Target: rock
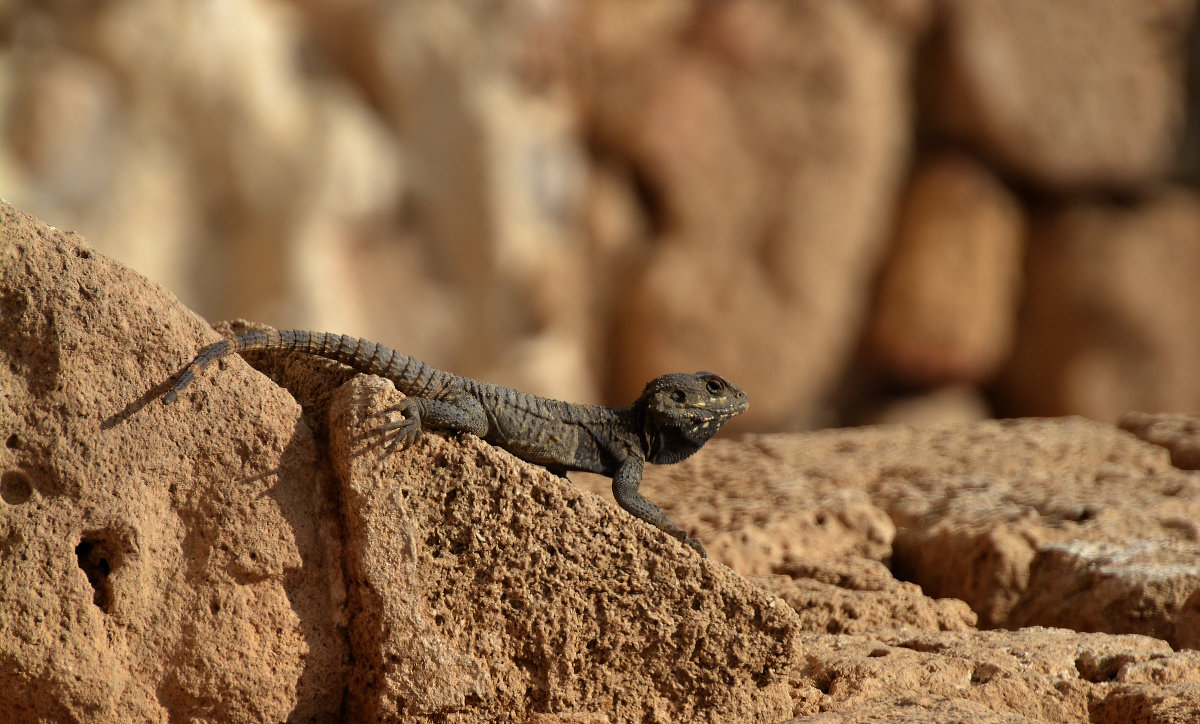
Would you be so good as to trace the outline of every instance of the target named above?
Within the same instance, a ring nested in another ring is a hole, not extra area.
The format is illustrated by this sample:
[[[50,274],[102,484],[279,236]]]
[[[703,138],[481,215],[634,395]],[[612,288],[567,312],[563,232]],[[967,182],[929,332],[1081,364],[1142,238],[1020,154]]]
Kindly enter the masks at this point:
[[[478,439],[451,441],[431,434],[410,453],[389,458],[383,476],[376,441],[361,424],[367,402],[377,407],[392,386],[375,378],[321,393],[320,370],[278,365],[308,400],[332,399],[332,459],[324,453],[325,427],[313,429],[289,395],[235,357],[214,366],[170,407],[157,399],[183,360],[216,336],[161,289],[100,256],[82,242],[3,205],[0,271],[3,448],[0,452],[0,537],[5,553],[0,571],[0,688],[0,704],[20,718],[80,719],[337,720],[346,707],[368,719],[403,714],[471,713],[478,718],[503,718],[518,710],[609,714],[623,721],[653,710],[675,721],[713,714],[744,721],[779,721],[792,711],[790,682],[799,666],[793,610],[720,565],[699,558],[659,531]]]
[[[755,446],[718,439],[707,444],[701,453],[680,465],[647,467],[642,492],[662,505],[681,527],[702,538],[710,555],[746,576],[766,575],[793,558],[833,561],[848,557],[886,559],[891,553],[896,527],[885,511],[873,503],[862,490],[828,484],[829,480],[814,479],[786,465],[769,452]],[[610,497],[611,480],[595,475],[572,474],[572,479],[598,495]]]
[[[1123,724],[1127,722],[1146,722],[1150,724],[1183,724],[1200,720],[1200,685],[1193,682],[1162,687],[1121,687],[1102,700],[1094,703],[1089,709],[1090,721],[1106,724]]]
[[[947,154],[933,157],[919,166],[902,200],[894,247],[879,284],[873,315],[869,326],[870,344],[878,364],[887,374],[911,386],[985,382],[992,377],[1006,358],[1014,335],[1024,244],[1024,215],[1016,199],[986,168],[963,155]]]
[[[1141,633],[1163,639],[1176,646],[1185,646],[1187,636],[1181,637],[1177,631],[1188,598],[1200,589],[1200,547],[1195,542],[1151,540],[1121,545],[1107,542],[1071,541],[1048,543],[1039,546],[1035,557],[1029,564],[1029,577],[1023,594],[1005,621],[1006,626],[1018,627],[1031,622],[1053,626],[1066,625],[1079,630]]]
[[[373,412],[396,400],[390,383],[358,376],[337,393],[330,408],[334,464],[341,482],[350,596],[350,634],[356,665],[350,705],[353,717],[371,720],[454,712],[490,722],[524,711],[604,713],[618,721],[640,720],[646,711],[666,720],[780,721],[793,709],[789,682],[799,668],[798,623],[792,610],[719,564],[700,559],[674,539],[560,478],[469,436],[450,441],[434,435],[382,465],[366,422]]]
[[[880,711],[877,702],[894,702],[902,717],[908,708],[911,722],[918,719],[904,702],[918,701],[937,714],[939,710],[974,712],[964,702],[975,703],[1000,715],[1019,715],[1019,721],[1089,721],[1089,709],[1123,686],[1127,673],[1148,662],[1181,659],[1192,683],[1199,674],[1194,656],[1173,653],[1165,643],[1146,637],[1080,633],[1058,629],[1031,628],[1018,631],[972,632],[890,632],[859,636],[815,636],[803,639],[809,662],[804,674],[825,694],[821,708],[848,714],[832,721],[861,721],[858,711]],[[1141,721],[1135,717],[1156,706],[1144,696],[1131,709],[1137,715],[1121,721]],[[1159,697],[1167,693],[1164,686],[1153,689]],[[983,721],[1014,721],[1000,716]],[[963,703],[946,707],[947,700]],[[955,721],[932,717],[931,721]]]
[[[334,719],[341,707],[341,672],[349,653],[344,638],[340,543],[331,474],[293,400],[237,359],[225,363],[221,385],[199,384],[186,400],[165,408],[156,398],[184,359],[216,336],[169,293],[97,253],[77,236],[54,230],[5,204],[0,209],[0,440],[0,660],[0,700],[12,718],[91,721],[190,719],[233,720]]]
[[[909,131],[905,93],[908,53],[916,31],[900,8],[894,18],[851,3],[811,3],[788,7],[766,2],[739,2],[705,6],[665,2],[639,12],[645,23],[630,22],[628,4],[590,4],[580,24],[585,120],[593,130],[595,153],[625,172],[639,193],[649,234],[632,252],[637,260],[610,292],[617,305],[608,363],[613,400],[631,400],[647,379],[668,370],[712,368],[748,388],[772,391],[756,397],[751,417],[733,424],[771,428],[810,424],[818,401],[829,391],[853,349],[865,309],[860,292],[881,259],[890,201],[899,185]],[[761,353],[762,340],[771,340],[769,355]]]
[[[1200,416],[1188,413],[1174,414],[1151,414],[1130,412],[1120,416],[1117,425],[1145,441],[1168,448],[1173,466],[1186,470],[1200,470]]]
[[[1195,649],[1200,649],[1200,590],[1194,591],[1184,602],[1179,611],[1176,619],[1175,634],[1175,641],[1178,648]]]
[[[962,724],[967,721],[973,724],[1037,724],[1048,720],[1034,719],[1018,714],[997,712],[986,705],[942,695],[933,695],[916,693],[874,699],[843,711],[834,711],[793,719],[787,724],[874,724],[879,721],[891,724]]]
[[[1124,206],[1076,201],[1037,219],[1030,244],[1024,308],[1014,352],[1002,378],[998,395],[1002,409],[1021,409],[1023,414],[1046,415],[1082,414],[1099,420],[1114,421],[1125,411],[1188,412],[1200,408],[1200,377],[1194,374],[1200,354],[1200,338],[1192,332],[1200,326],[1200,290],[1195,283],[1200,271],[1200,195],[1176,188]]]
[[[966,424],[992,418],[990,405],[979,390],[972,387],[956,386],[938,388],[907,395],[891,396],[875,403],[856,418],[855,423],[859,425],[902,424],[927,425],[953,423]]]
[[[926,596],[962,599],[978,614],[980,626],[1057,625],[1088,630],[1155,635],[1179,646],[1188,597],[1200,587],[1200,575],[1193,563],[1200,554],[1200,476],[1171,467],[1166,451],[1106,424],[1074,419],[990,421],[966,425],[896,426],[828,431],[805,435],[760,435],[737,441],[715,439],[694,458],[674,466],[648,469],[644,486],[683,527],[709,545],[710,554],[749,576],[773,573],[792,556],[828,561],[852,555],[887,561],[900,579],[918,583]],[[821,500],[853,501],[858,510],[878,510],[884,517],[835,518]],[[838,533],[826,542],[817,519]]]
[[[1130,189],[1162,176],[1170,166],[1183,115],[1183,51],[1195,3],[1189,0],[1131,4],[1119,0],[1058,2],[1050,5],[1033,0],[942,3],[942,23],[927,69],[927,102],[934,125],[984,149],[992,159],[1044,188],[1103,187]]]
[[[384,458],[375,412],[399,399],[389,383],[304,357],[250,359],[288,387],[277,387],[236,356],[212,366],[169,407],[158,402],[174,372],[215,334],[166,292],[95,252],[81,240],[0,204],[0,706],[13,720],[104,721],[199,719],[227,721],[446,719],[545,722],[867,720],[955,721],[1190,721],[1197,714],[1200,652],[1169,649],[1195,643],[1200,594],[1181,562],[1193,559],[1200,476],[1170,467],[1167,451],[1103,424],[1081,420],[1027,420],[922,428],[900,426],[715,441],[686,463],[648,470],[647,488],[703,539],[729,535],[717,553],[770,574],[762,581],[801,611],[613,505],[469,435],[427,434],[417,447]],[[878,562],[890,557],[896,569],[978,596],[994,621],[1055,617],[1076,626],[1095,625],[1151,629],[1163,638],[1047,629],[977,632],[963,601],[929,599]],[[814,539],[788,539],[759,551],[731,544],[745,532],[762,540],[793,517]],[[972,555],[978,540],[994,540],[995,557]],[[1012,571],[1010,587],[990,583],[997,567]],[[1032,551],[1025,569],[1009,548]],[[805,634],[804,627],[861,633]]]
[[[804,631],[853,634],[884,629],[904,629],[956,631],[973,630],[977,617],[963,601],[952,599],[937,600],[926,597],[916,585],[896,580],[882,563],[868,559],[845,559],[835,562],[822,562],[794,559],[776,567],[775,575],[755,577],[751,580],[786,601],[799,615]]]

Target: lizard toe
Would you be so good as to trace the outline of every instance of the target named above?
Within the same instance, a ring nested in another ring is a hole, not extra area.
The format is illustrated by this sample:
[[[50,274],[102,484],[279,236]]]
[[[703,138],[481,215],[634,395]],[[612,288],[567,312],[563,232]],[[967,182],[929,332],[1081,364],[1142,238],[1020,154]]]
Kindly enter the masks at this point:
[[[385,433],[392,430],[399,430],[389,442],[385,448],[386,454],[392,454],[396,449],[407,450],[420,440],[423,434],[419,420],[405,418],[384,424],[379,429]]]

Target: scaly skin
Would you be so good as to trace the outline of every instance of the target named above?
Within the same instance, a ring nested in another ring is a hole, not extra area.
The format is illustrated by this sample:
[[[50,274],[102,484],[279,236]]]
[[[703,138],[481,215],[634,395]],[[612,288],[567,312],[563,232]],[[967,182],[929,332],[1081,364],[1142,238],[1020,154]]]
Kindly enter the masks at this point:
[[[162,400],[170,405],[210,362],[233,353],[251,350],[298,352],[338,361],[360,372],[387,378],[407,397],[384,413],[401,413],[399,418],[385,423],[381,429],[397,432],[387,448],[408,447],[420,439],[423,426],[469,432],[524,459],[560,473],[569,470],[589,471],[612,477],[615,501],[626,511],[664,531],[706,556],[703,545],[672,522],[659,507],[639,493],[644,463],[669,464],[683,460],[699,450],[730,418],[747,410],[746,392],[711,372],[667,374],[650,381],[632,406],[618,408],[568,403],[454,375],[373,342],[341,335],[296,330],[248,332],[210,345],[188,364]]]

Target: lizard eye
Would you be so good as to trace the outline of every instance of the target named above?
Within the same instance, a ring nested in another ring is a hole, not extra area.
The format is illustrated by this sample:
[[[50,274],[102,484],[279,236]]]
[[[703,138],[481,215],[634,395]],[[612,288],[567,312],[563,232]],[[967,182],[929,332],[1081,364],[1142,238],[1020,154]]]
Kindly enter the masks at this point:
[[[709,380],[706,385],[707,391],[712,394],[718,394],[723,391],[724,385],[720,381],[716,380]]]
[[[671,399],[676,402],[681,403],[685,401],[686,396],[683,390],[679,389],[675,389],[671,394]]]

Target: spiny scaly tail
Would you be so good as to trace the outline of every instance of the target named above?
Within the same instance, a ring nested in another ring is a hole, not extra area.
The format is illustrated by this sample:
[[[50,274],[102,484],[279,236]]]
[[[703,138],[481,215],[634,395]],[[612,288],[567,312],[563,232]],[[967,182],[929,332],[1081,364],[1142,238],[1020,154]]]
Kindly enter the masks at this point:
[[[389,378],[403,393],[418,395],[439,389],[445,385],[447,374],[420,361],[376,343],[350,336],[300,330],[271,330],[248,332],[213,344],[205,348],[188,364],[172,388],[163,397],[164,405],[175,401],[178,393],[188,386],[209,363],[233,353],[249,350],[271,350],[294,351],[338,361],[360,372]]]

